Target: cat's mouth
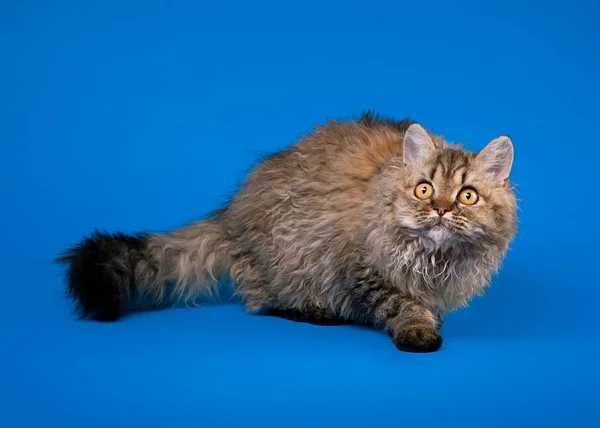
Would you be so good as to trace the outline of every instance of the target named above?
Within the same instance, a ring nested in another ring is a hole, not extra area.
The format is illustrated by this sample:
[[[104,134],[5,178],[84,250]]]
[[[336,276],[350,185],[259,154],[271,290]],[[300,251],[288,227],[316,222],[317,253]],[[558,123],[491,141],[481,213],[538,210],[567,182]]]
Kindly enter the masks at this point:
[[[414,231],[418,234],[424,236],[432,240],[438,244],[453,241],[459,238],[459,229],[454,222],[452,218],[448,216],[441,217],[437,215],[428,217],[425,222],[421,223]]]
[[[443,236],[447,238],[454,234],[456,232],[456,228],[450,219],[446,219],[439,217],[430,221],[425,230],[426,234],[434,233],[437,237]]]
[[[430,229],[448,229],[449,227],[449,222],[441,217],[435,219],[431,222]]]
[[[452,220],[448,219],[439,218],[432,220],[423,232],[423,235],[437,244],[435,245],[448,245],[460,239],[460,234],[458,233],[458,228],[453,224]]]

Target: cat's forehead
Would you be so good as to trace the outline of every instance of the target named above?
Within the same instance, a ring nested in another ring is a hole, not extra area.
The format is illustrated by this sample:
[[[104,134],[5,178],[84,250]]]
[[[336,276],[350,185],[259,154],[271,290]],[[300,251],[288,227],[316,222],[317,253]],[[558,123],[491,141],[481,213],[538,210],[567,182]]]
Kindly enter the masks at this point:
[[[428,165],[428,175],[430,180],[444,182],[458,182],[465,181],[466,177],[472,170],[473,162],[475,155],[458,147],[451,146],[437,150]]]

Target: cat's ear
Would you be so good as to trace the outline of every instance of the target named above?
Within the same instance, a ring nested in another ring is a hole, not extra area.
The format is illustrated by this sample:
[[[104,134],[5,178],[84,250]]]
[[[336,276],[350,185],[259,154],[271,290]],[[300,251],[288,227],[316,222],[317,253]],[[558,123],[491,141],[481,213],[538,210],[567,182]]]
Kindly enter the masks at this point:
[[[404,136],[403,149],[403,160],[405,165],[412,167],[415,169],[419,168],[435,149],[435,145],[425,129],[418,124],[412,124],[407,130]]]
[[[506,136],[500,136],[489,143],[482,151],[477,154],[477,160],[482,170],[498,183],[504,185],[509,177],[514,157],[514,152],[513,145],[510,138]]]

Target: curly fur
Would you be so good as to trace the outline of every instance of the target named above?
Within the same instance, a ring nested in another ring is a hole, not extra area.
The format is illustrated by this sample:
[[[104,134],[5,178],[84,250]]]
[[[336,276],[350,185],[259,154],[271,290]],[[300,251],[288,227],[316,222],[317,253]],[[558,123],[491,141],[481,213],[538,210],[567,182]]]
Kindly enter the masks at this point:
[[[172,298],[192,299],[201,293],[211,293],[222,278],[231,278],[250,312],[268,310],[291,319],[329,325],[341,321],[375,324],[387,330],[400,350],[431,351],[442,345],[437,329],[446,312],[465,305],[473,296],[481,293],[498,270],[516,230],[516,201],[510,185],[502,176],[512,164],[512,146],[509,140],[496,141],[479,155],[448,144],[442,137],[429,134],[410,120],[392,121],[369,113],[351,122],[328,122],[286,150],[265,159],[250,173],[228,205],[208,218],[167,234],[145,234],[131,237],[96,233],[66,252],[59,260],[67,265],[67,288],[83,316],[106,321],[119,318],[133,299],[148,295],[158,303],[165,298],[169,285],[174,286]],[[456,201],[458,192],[466,186],[476,188],[480,199],[474,206],[463,206]],[[415,186],[427,180],[437,191],[427,202],[415,197]],[[450,211],[441,221],[433,208],[439,203],[448,204]],[[403,155],[403,144],[413,144],[409,161]],[[409,128],[412,136],[403,139]]]

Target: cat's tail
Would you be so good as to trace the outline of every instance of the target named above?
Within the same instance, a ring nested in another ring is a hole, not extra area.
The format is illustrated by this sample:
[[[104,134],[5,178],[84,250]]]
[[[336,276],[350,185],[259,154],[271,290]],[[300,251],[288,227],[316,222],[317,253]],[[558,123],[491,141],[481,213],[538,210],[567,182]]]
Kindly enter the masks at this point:
[[[204,292],[210,294],[218,285],[218,281],[229,273],[232,242],[221,226],[219,220],[208,219],[165,234],[143,234],[131,235],[96,232],[65,252],[57,261],[67,265],[65,280],[68,294],[75,304],[77,311],[82,317],[105,321],[116,320],[124,314],[132,302],[149,296],[155,303],[164,302],[166,296],[176,300],[192,298]]]

